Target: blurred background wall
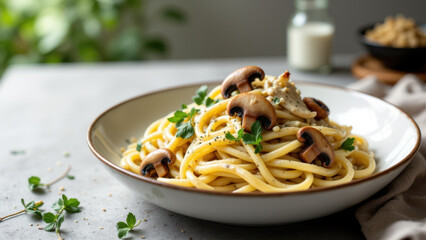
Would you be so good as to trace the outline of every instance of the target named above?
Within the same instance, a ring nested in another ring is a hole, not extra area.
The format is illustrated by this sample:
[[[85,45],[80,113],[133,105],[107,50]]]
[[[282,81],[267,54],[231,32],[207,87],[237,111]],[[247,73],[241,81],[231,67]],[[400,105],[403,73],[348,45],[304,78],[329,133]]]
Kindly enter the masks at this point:
[[[185,12],[187,19],[186,24],[178,27],[171,25],[163,25],[153,30],[167,37],[170,46],[169,57],[173,59],[210,58],[249,57],[262,56],[282,56],[286,54],[286,29],[287,23],[295,9],[294,1],[286,0],[187,0],[179,1],[167,0],[166,2],[177,6]],[[329,11],[335,22],[336,30],[333,46],[334,53],[351,53],[363,51],[357,40],[357,29],[364,25],[382,20],[387,16],[401,13],[407,17],[411,17],[420,22],[426,22],[426,0],[329,0]],[[165,1],[151,0],[149,8],[155,9],[164,4]]]
[[[295,10],[294,1],[289,0],[115,0],[0,0],[0,75],[10,64],[37,63],[131,61],[158,59],[191,59],[286,56],[286,32],[287,24]],[[333,47],[334,53],[351,53],[363,51],[357,41],[357,30],[363,25],[383,20],[386,16],[400,14],[411,17],[420,22],[426,22],[426,0],[329,0],[329,12],[335,22],[336,30]]]

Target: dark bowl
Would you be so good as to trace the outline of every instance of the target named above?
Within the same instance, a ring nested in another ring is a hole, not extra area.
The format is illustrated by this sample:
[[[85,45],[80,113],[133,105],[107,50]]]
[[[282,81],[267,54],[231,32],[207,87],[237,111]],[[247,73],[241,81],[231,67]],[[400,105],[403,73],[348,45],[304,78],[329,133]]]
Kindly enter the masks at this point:
[[[399,70],[408,71],[420,71],[426,69],[426,47],[410,48],[400,48],[385,46],[368,40],[365,36],[366,31],[371,29],[375,26],[374,24],[362,28],[358,31],[360,35],[359,40],[363,46],[367,49],[370,54],[371,55],[381,61],[386,67]],[[426,32],[426,24],[418,24],[418,26]]]

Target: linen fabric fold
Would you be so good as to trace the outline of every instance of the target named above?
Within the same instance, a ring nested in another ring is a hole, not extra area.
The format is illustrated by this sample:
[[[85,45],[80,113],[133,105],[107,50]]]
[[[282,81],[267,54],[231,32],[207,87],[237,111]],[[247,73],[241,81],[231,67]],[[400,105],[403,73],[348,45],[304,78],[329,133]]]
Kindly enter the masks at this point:
[[[426,84],[413,75],[406,75],[392,87],[379,82],[374,76],[369,76],[356,83],[349,85],[349,88],[361,91],[374,96],[379,97],[399,107],[412,116],[419,126],[422,136],[422,144],[419,151],[404,171],[392,182],[377,194],[365,201],[363,205],[356,211],[356,217],[361,225],[361,229],[367,239],[382,240],[398,240],[407,239],[414,240],[426,239],[426,143]]]

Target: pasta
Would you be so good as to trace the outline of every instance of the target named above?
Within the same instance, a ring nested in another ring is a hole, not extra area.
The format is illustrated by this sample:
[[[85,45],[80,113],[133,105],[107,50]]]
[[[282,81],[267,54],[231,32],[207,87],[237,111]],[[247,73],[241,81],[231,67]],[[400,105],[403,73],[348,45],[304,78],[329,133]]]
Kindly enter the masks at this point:
[[[166,164],[163,160],[150,168],[158,181],[181,186],[214,191],[223,191],[236,193],[259,192],[283,192],[304,190],[341,184],[371,175],[375,169],[374,154],[369,150],[367,141],[362,137],[351,133],[352,127],[340,125],[330,120],[327,116],[319,119],[320,110],[314,111],[300,96],[300,92],[290,80],[290,74],[287,72],[278,77],[251,74],[248,89],[239,85],[238,91],[224,92],[224,83],[207,93],[205,87],[200,88],[194,100],[196,101],[181,109],[153,122],[138,141],[134,141],[123,150],[120,166],[140,175],[144,161],[159,149],[166,149],[174,158]],[[249,96],[251,105],[256,97],[264,99],[273,107],[274,120],[265,119],[265,114],[250,122],[249,109],[245,109],[241,116],[230,114],[228,107],[236,101],[238,95],[240,99]],[[307,131],[317,131],[329,144],[331,153],[327,155],[324,150],[309,163],[302,155],[311,155],[309,146],[319,145],[311,135],[303,134]],[[237,71],[253,71],[253,67],[248,67],[238,70],[228,77],[241,77]],[[168,171],[157,177],[154,170],[160,165]],[[309,136],[306,143],[300,139]],[[315,103],[325,104],[314,98]],[[273,124],[267,131],[267,124]],[[229,99],[223,96],[229,95]]]

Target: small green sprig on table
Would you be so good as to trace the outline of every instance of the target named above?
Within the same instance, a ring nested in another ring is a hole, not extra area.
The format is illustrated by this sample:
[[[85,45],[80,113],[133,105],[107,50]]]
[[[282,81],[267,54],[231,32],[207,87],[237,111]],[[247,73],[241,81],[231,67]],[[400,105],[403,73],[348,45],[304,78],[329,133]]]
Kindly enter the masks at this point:
[[[74,176],[68,175],[69,171],[71,170],[71,166],[68,166],[65,172],[59,177],[52,181],[48,183],[42,183],[40,177],[34,176],[30,176],[32,177],[28,178],[28,186],[31,191],[36,190],[34,189],[48,188],[55,183],[66,177],[71,180],[75,179],[74,178]]]
[[[251,135],[250,133],[246,133],[245,134],[244,129],[240,129],[237,133],[237,138],[236,138],[229,132],[225,133],[225,138],[229,140],[239,142],[242,138],[242,141],[246,144],[254,145],[255,147],[255,154],[258,154],[263,148],[261,144],[263,138],[261,134],[262,130],[262,128],[261,124],[259,120],[256,120],[251,127]]]
[[[120,238],[120,239],[126,236],[127,234],[141,223],[141,221],[140,219],[137,223],[135,215],[130,212],[129,212],[126,219],[126,223],[121,221],[116,224],[116,227],[118,231],[118,238]]]
[[[48,224],[48,225],[44,227],[44,230],[49,231],[53,231],[54,229],[56,233],[59,240],[63,240],[60,234],[60,229],[62,225],[65,220],[65,212],[70,213],[77,213],[81,211],[79,206],[80,202],[75,198],[70,198],[68,199],[66,195],[63,194],[62,197],[57,200],[51,207],[51,208],[55,210],[55,213],[49,212],[43,214],[43,221]]]
[[[42,214],[39,208],[39,207],[43,205],[45,203],[41,200],[36,202],[34,201],[30,201],[27,205],[25,202],[23,198],[21,198],[21,202],[24,207],[24,210],[19,211],[15,213],[2,217],[0,217],[0,222],[7,218],[23,213],[31,213],[35,215],[40,218],[42,218]]]

